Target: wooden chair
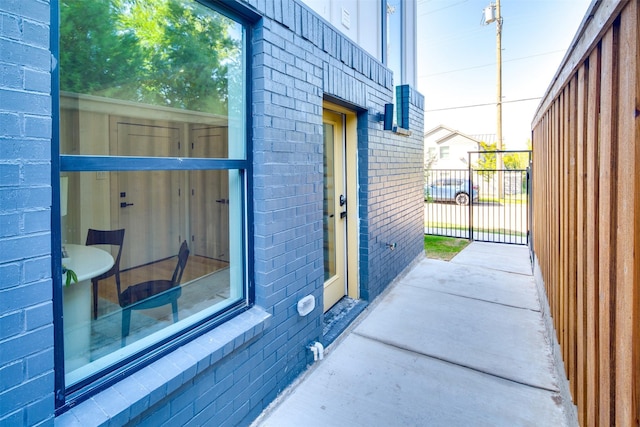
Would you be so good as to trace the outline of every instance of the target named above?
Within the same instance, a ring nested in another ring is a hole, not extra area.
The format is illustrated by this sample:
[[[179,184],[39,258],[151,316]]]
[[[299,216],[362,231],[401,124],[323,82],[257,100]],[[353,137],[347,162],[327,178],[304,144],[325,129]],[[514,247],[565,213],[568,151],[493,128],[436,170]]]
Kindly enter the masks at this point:
[[[120,261],[124,239],[125,231],[124,229],[112,230],[101,230],[89,229],[87,234],[86,245],[109,245],[118,246],[118,252],[114,264],[110,270],[98,276],[91,279],[92,283],[93,297],[93,318],[96,319],[98,310],[98,282],[111,276],[115,276],[116,285],[118,290],[120,289]]]
[[[181,245],[178,255],[177,263],[171,280],[163,279],[151,280],[130,286],[121,293],[118,287],[119,304],[122,308],[122,346],[124,346],[126,338],[129,334],[130,330],[131,316],[131,310],[139,310],[160,307],[171,303],[172,308],[173,318],[174,323],[178,321],[178,310],[177,301],[181,294],[182,289],[180,283],[189,255],[189,250],[186,240]]]

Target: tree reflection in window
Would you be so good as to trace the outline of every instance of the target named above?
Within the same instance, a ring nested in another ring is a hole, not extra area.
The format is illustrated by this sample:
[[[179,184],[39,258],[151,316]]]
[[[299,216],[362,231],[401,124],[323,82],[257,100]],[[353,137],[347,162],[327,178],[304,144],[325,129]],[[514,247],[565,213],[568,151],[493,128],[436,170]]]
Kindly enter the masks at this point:
[[[228,113],[229,80],[241,78],[242,45],[235,22],[220,14],[214,14],[198,3],[179,0],[62,0],[61,5],[61,45],[65,47],[60,54],[60,65],[64,72],[60,74],[60,89],[65,91],[223,115]]]

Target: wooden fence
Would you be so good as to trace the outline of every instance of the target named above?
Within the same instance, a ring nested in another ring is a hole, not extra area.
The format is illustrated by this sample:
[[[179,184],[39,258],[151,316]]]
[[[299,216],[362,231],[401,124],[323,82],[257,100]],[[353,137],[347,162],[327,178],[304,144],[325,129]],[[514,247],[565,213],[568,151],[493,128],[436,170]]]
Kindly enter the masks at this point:
[[[577,406],[580,424],[584,426],[637,426],[639,422],[640,393],[640,80],[638,72],[640,57],[639,27],[640,0],[596,0],[592,4],[533,121],[533,249],[544,283],[574,402]]]

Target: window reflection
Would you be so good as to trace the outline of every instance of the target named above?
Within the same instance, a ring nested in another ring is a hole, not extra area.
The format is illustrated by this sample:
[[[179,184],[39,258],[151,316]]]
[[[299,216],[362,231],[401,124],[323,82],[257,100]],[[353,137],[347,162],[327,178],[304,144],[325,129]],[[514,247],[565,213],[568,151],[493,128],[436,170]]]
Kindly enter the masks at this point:
[[[246,298],[244,270],[244,169],[230,169],[225,159],[246,160],[245,35],[243,25],[193,0],[64,0],[60,1],[60,154],[74,161],[74,170],[84,170],[84,160],[91,160],[91,170],[105,166],[105,171],[73,172],[62,169],[60,182],[63,266],[74,274],[78,281],[63,287],[65,378],[67,388],[158,343]],[[112,158],[128,157],[127,171],[114,170]],[[204,161],[184,162],[196,158]]]
[[[63,219],[63,241],[68,257],[62,260],[65,266],[76,272],[79,281],[64,287],[64,321],[67,373],[86,371],[88,365],[123,348],[128,347],[180,321],[193,321],[193,316],[229,305],[242,297],[242,280],[231,282],[231,275],[241,275],[241,254],[230,243],[232,238],[239,239],[239,219],[229,219],[230,210],[240,199],[239,188],[229,185],[229,177],[237,176],[237,171],[162,171],[65,173],[69,188],[67,214]]]

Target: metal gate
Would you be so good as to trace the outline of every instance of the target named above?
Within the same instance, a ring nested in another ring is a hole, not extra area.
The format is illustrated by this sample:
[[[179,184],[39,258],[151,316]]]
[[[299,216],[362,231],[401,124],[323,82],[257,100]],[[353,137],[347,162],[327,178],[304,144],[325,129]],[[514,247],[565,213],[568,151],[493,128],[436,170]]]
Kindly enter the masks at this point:
[[[464,238],[477,241],[494,242],[524,245],[529,244],[530,186],[530,151],[504,151],[500,152],[475,152],[469,153],[468,165],[474,165],[466,169],[433,169],[425,171],[424,197],[425,201],[425,234]],[[521,164],[526,164],[526,168],[495,168],[495,161],[472,161],[474,155],[480,158],[492,154],[496,156],[498,164],[502,164],[501,157],[523,152]]]

